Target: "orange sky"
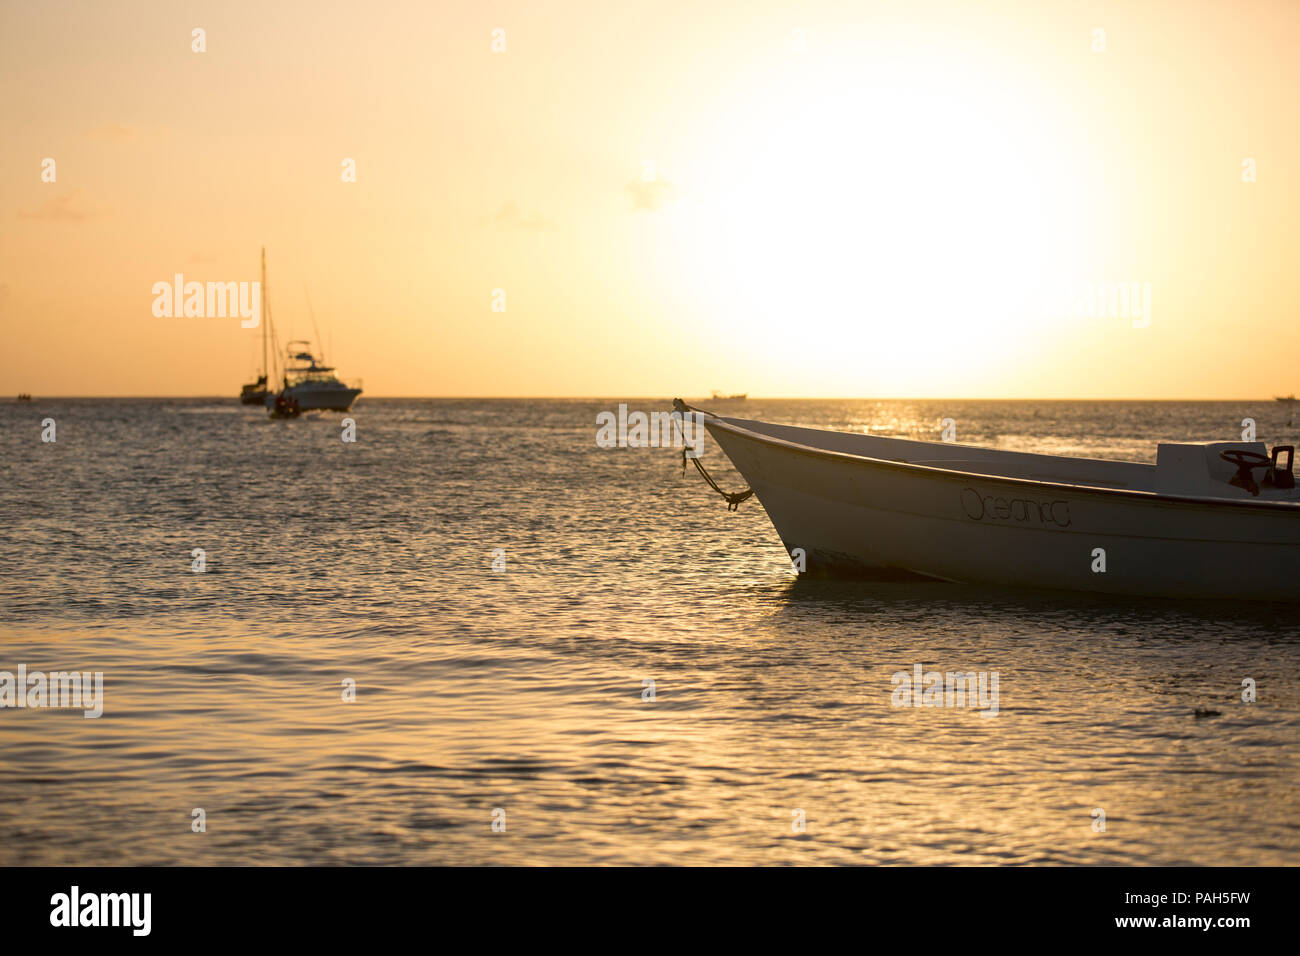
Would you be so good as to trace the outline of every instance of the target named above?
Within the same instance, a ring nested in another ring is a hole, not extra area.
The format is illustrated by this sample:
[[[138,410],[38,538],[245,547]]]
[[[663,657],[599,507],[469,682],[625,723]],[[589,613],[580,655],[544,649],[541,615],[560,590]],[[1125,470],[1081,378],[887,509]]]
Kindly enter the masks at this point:
[[[714,388],[780,396],[1248,398],[1300,391],[1300,122],[1300,5],[1290,2],[703,2],[607,3],[80,2],[0,0],[0,333],[0,395],[233,395],[261,355],[259,333],[232,319],[154,317],[154,282],[257,280],[259,246],[268,247],[270,300],[281,339],[312,336],[307,289],[331,359],[344,379],[363,378],[367,395],[700,395]],[[1150,282],[1150,325],[1058,307],[1067,291]],[[191,51],[193,28],[206,30],[206,53]],[[342,182],[343,159],[356,159],[357,182]],[[56,160],[56,182],[40,181],[45,157]],[[1257,182],[1242,182],[1243,159],[1255,160]],[[490,311],[496,288],[506,291],[506,312]],[[493,29],[505,29],[506,51],[493,53]],[[1093,52],[1095,28],[1105,30],[1105,52]]]

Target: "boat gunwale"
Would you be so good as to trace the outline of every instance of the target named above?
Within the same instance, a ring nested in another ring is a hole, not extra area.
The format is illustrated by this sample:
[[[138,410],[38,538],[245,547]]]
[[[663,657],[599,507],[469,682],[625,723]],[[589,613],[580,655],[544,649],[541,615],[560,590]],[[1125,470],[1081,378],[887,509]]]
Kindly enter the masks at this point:
[[[898,470],[915,471],[961,480],[976,479],[1019,487],[1040,488],[1149,501],[1197,505],[1300,513],[1300,501],[1284,501],[1206,497],[1168,494],[1149,490],[1093,486],[998,475],[990,475],[887,459],[817,447],[763,434],[735,424],[732,420],[706,412],[706,425],[716,425],[758,442],[808,456],[868,463]],[[828,429],[808,429],[836,435],[854,434]],[[1110,461],[1106,459],[1072,459],[1086,461]],[[930,443],[951,447],[953,443]],[[1043,456],[1054,458],[1066,458],[1066,456]],[[992,451],[1008,451],[1003,449],[985,449]],[[911,439],[889,439],[908,441],[919,441]]]

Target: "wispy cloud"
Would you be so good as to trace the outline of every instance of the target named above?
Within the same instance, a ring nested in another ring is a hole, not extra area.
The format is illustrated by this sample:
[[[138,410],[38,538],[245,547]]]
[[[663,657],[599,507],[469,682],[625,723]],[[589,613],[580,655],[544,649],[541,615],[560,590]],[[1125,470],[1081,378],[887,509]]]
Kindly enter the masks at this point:
[[[50,197],[37,207],[18,210],[17,216],[21,219],[50,222],[72,222],[83,221],[99,215],[100,211],[96,204],[84,197],[80,190],[72,190]]]
[[[525,231],[550,231],[556,228],[555,222],[535,212],[523,213],[516,201],[506,200],[494,216],[481,216],[479,224],[494,227],[499,230],[506,231],[518,230]]]
[[[661,207],[664,202],[674,198],[676,190],[672,183],[666,180],[657,179],[649,182],[634,180],[628,183],[625,188],[632,202],[634,210],[654,211]]]

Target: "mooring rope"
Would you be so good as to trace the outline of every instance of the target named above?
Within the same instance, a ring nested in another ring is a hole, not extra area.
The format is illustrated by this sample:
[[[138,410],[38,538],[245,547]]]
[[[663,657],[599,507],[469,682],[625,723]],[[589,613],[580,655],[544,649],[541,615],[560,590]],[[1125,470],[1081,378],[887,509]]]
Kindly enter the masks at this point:
[[[703,465],[698,456],[690,457],[687,453],[695,449],[687,443],[679,419],[674,419],[674,423],[681,435],[683,447],[682,454],[682,472],[685,476],[686,464],[689,459],[707,484],[727,501],[729,511],[737,511],[740,504],[755,494],[753,489],[748,487],[740,492],[730,493],[721,488]],[[678,397],[673,400],[674,407],[683,417],[690,411],[700,412],[715,417],[719,417],[714,413],[688,405]]]

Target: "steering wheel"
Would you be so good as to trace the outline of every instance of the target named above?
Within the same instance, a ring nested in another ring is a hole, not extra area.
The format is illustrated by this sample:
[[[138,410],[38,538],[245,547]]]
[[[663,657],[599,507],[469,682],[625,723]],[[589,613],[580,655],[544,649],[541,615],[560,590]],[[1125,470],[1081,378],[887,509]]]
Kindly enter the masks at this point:
[[[1272,465],[1272,460],[1269,456],[1243,449],[1230,449],[1221,452],[1220,457],[1247,474],[1255,467],[1268,466]]]
[[[1229,480],[1229,484],[1246,489],[1252,496],[1259,496],[1260,488],[1253,478],[1252,469],[1258,467],[1267,467],[1272,466],[1273,462],[1271,458],[1259,453],[1243,449],[1228,449],[1220,453],[1221,459],[1235,466],[1237,470],[1233,477]]]

